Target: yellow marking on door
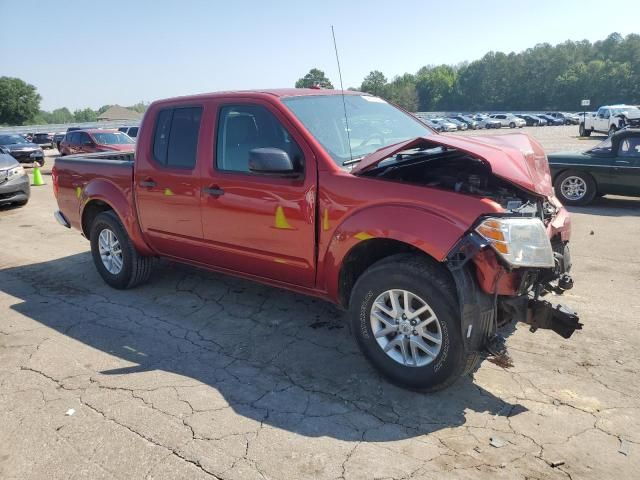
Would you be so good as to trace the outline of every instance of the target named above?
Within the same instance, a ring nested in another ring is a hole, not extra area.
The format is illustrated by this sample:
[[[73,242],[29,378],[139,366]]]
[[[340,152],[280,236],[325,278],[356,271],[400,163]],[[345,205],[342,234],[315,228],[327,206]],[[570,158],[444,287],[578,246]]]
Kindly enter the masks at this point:
[[[292,229],[292,228],[287,219],[284,213],[282,206],[278,206],[276,209],[275,214],[275,228],[282,229]]]
[[[323,230],[325,231],[329,230],[330,226],[329,222],[328,209],[325,208],[323,214],[323,221],[322,226],[323,224]]]
[[[173,196],[174,194],[171,189],[167,188],[165,188],[164,191],[164,195],[167,196]]]
[[[366,240],[374,238],[374,237],[366,232],[360,232],[356,234],[355,233],[354,237],[360,240]]]

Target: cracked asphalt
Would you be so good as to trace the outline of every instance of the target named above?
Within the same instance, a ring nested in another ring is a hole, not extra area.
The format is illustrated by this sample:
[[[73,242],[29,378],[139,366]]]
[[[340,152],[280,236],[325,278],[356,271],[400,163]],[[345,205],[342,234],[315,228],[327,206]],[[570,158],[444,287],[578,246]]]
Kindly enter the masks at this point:
[[[94,269],[86,239],[57,225],[51,216],[55,206],[49,175],[45,175],[48,186],[34,188],[31,201],[25,208],[0,208],[0,479],[229,479],[467,479],[632,479],[640,469],[640,334],[638,330],[640,263],[637,254],[640,243],[640,200],[606,196],[590,207],[573,209],[573,254],[575,287],[563,301],[578,310],[585,327],[568,341],[544,330],[533,334],[521,325],[507,339],[515,367],[506,370],[486,361],[472,378],[465,378],[445,391],[428,395],[402,390],[387,383],[364,360],[353,341],[343,313],[327,303],[245,281],[163,261],[157,264],[150,283],[128,292],[107,288]],[[549,150],[594,144],[573,138],[575,127],[530,129]]]

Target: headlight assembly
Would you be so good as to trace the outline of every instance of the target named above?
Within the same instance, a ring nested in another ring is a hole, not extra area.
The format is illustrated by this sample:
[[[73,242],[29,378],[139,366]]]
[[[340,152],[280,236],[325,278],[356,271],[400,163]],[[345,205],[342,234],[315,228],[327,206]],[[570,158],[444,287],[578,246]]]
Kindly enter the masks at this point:
[[[7,174],[7,178],[10,179],[20,176],[24,175],[25,171],[24,167],[20,166],[18,166],[8,170]]]
[[[494,217],[485,219],[475,230],[486,239],[500,256],[512,266],[517,267],[553,268],[555,264],[552,247],[543,223],[539,218],[503,218]]]

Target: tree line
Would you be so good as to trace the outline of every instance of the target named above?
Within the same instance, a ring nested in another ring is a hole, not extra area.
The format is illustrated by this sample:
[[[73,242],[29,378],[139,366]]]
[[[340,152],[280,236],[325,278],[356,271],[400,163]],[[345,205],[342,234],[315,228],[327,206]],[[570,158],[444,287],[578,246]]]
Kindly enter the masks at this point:
[[[379,70],[371,71],[356,89],[382,97],[410,111],[569,110],[580,110],[580,99],[590,99],[593,108],[603,104],[622,103],[640,104],[640,34],[630,34],[624,37],[616,32],[603,40],[592,43],[586,40],[566,42],[553,46],[545,42],[518,53],[489,52],[479,60],[453,65],[426,65],[416,72],[396,76],[390,80]],[[20,79],[3,76],[0,80],[0,125],[14,125],[83,122],[92,122],[111,105],[105,105],[96,110],[88,108],[71,111],[65,107],[48,112],[40,109],[41,98],[35,87]],[[332,83],[321,70],[314,68],[294,84],[298,88],[318,85],[324,88],[333,88]],[[141,112],[145,111],[147,104],[141,102],[128,108]]]
[[[630,34],[624,37],[616,32],[603,40],[592,43],[586,40],[565,42],[554,46],[544,42],[519,53],[489,52],[478,60],[455,65],[428,65],[421,68],[414,74],[406,73],[389,80],[378,70],[370,71],[359,87],[349,89],[364,91],[384,98],[410,111],[479,111],[522,110],[580,110],[581,99],[590,99],[592,108],[606,104],[623,103],[640,104],[640,34]],[[314,85],[332,86],[321,70],[313,69],[295,83],[296,88]]]
[[[72,112],[66,107],[56,109],[50,112],[40,109],[41,96],[37,92],[36,87],[18,78],[2,76],[0,80],[0,125],[58,124],[79,122],[93,122],[112,105],[105,105],[96,110],[90,108],[78,109]],[[127,108],[142,113],[147,109],[148,103],[140,102]]]

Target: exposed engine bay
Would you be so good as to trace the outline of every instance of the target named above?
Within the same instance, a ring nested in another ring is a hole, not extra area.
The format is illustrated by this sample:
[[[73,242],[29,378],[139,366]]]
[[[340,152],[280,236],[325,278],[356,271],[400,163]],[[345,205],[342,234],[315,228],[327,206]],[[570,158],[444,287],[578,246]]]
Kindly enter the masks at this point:
[[[411,184],[444,189],[460,193],[479,196],[491,199],[498,203],[509,212],[525,215],[535,215],[539,210],[540,199],[493,175],[489,165],[482,161],[458,150],[437,147],[424,150],[416,150],[397,154],[382,162],[375,168],[364,173],[363,176],[373,176]]]

